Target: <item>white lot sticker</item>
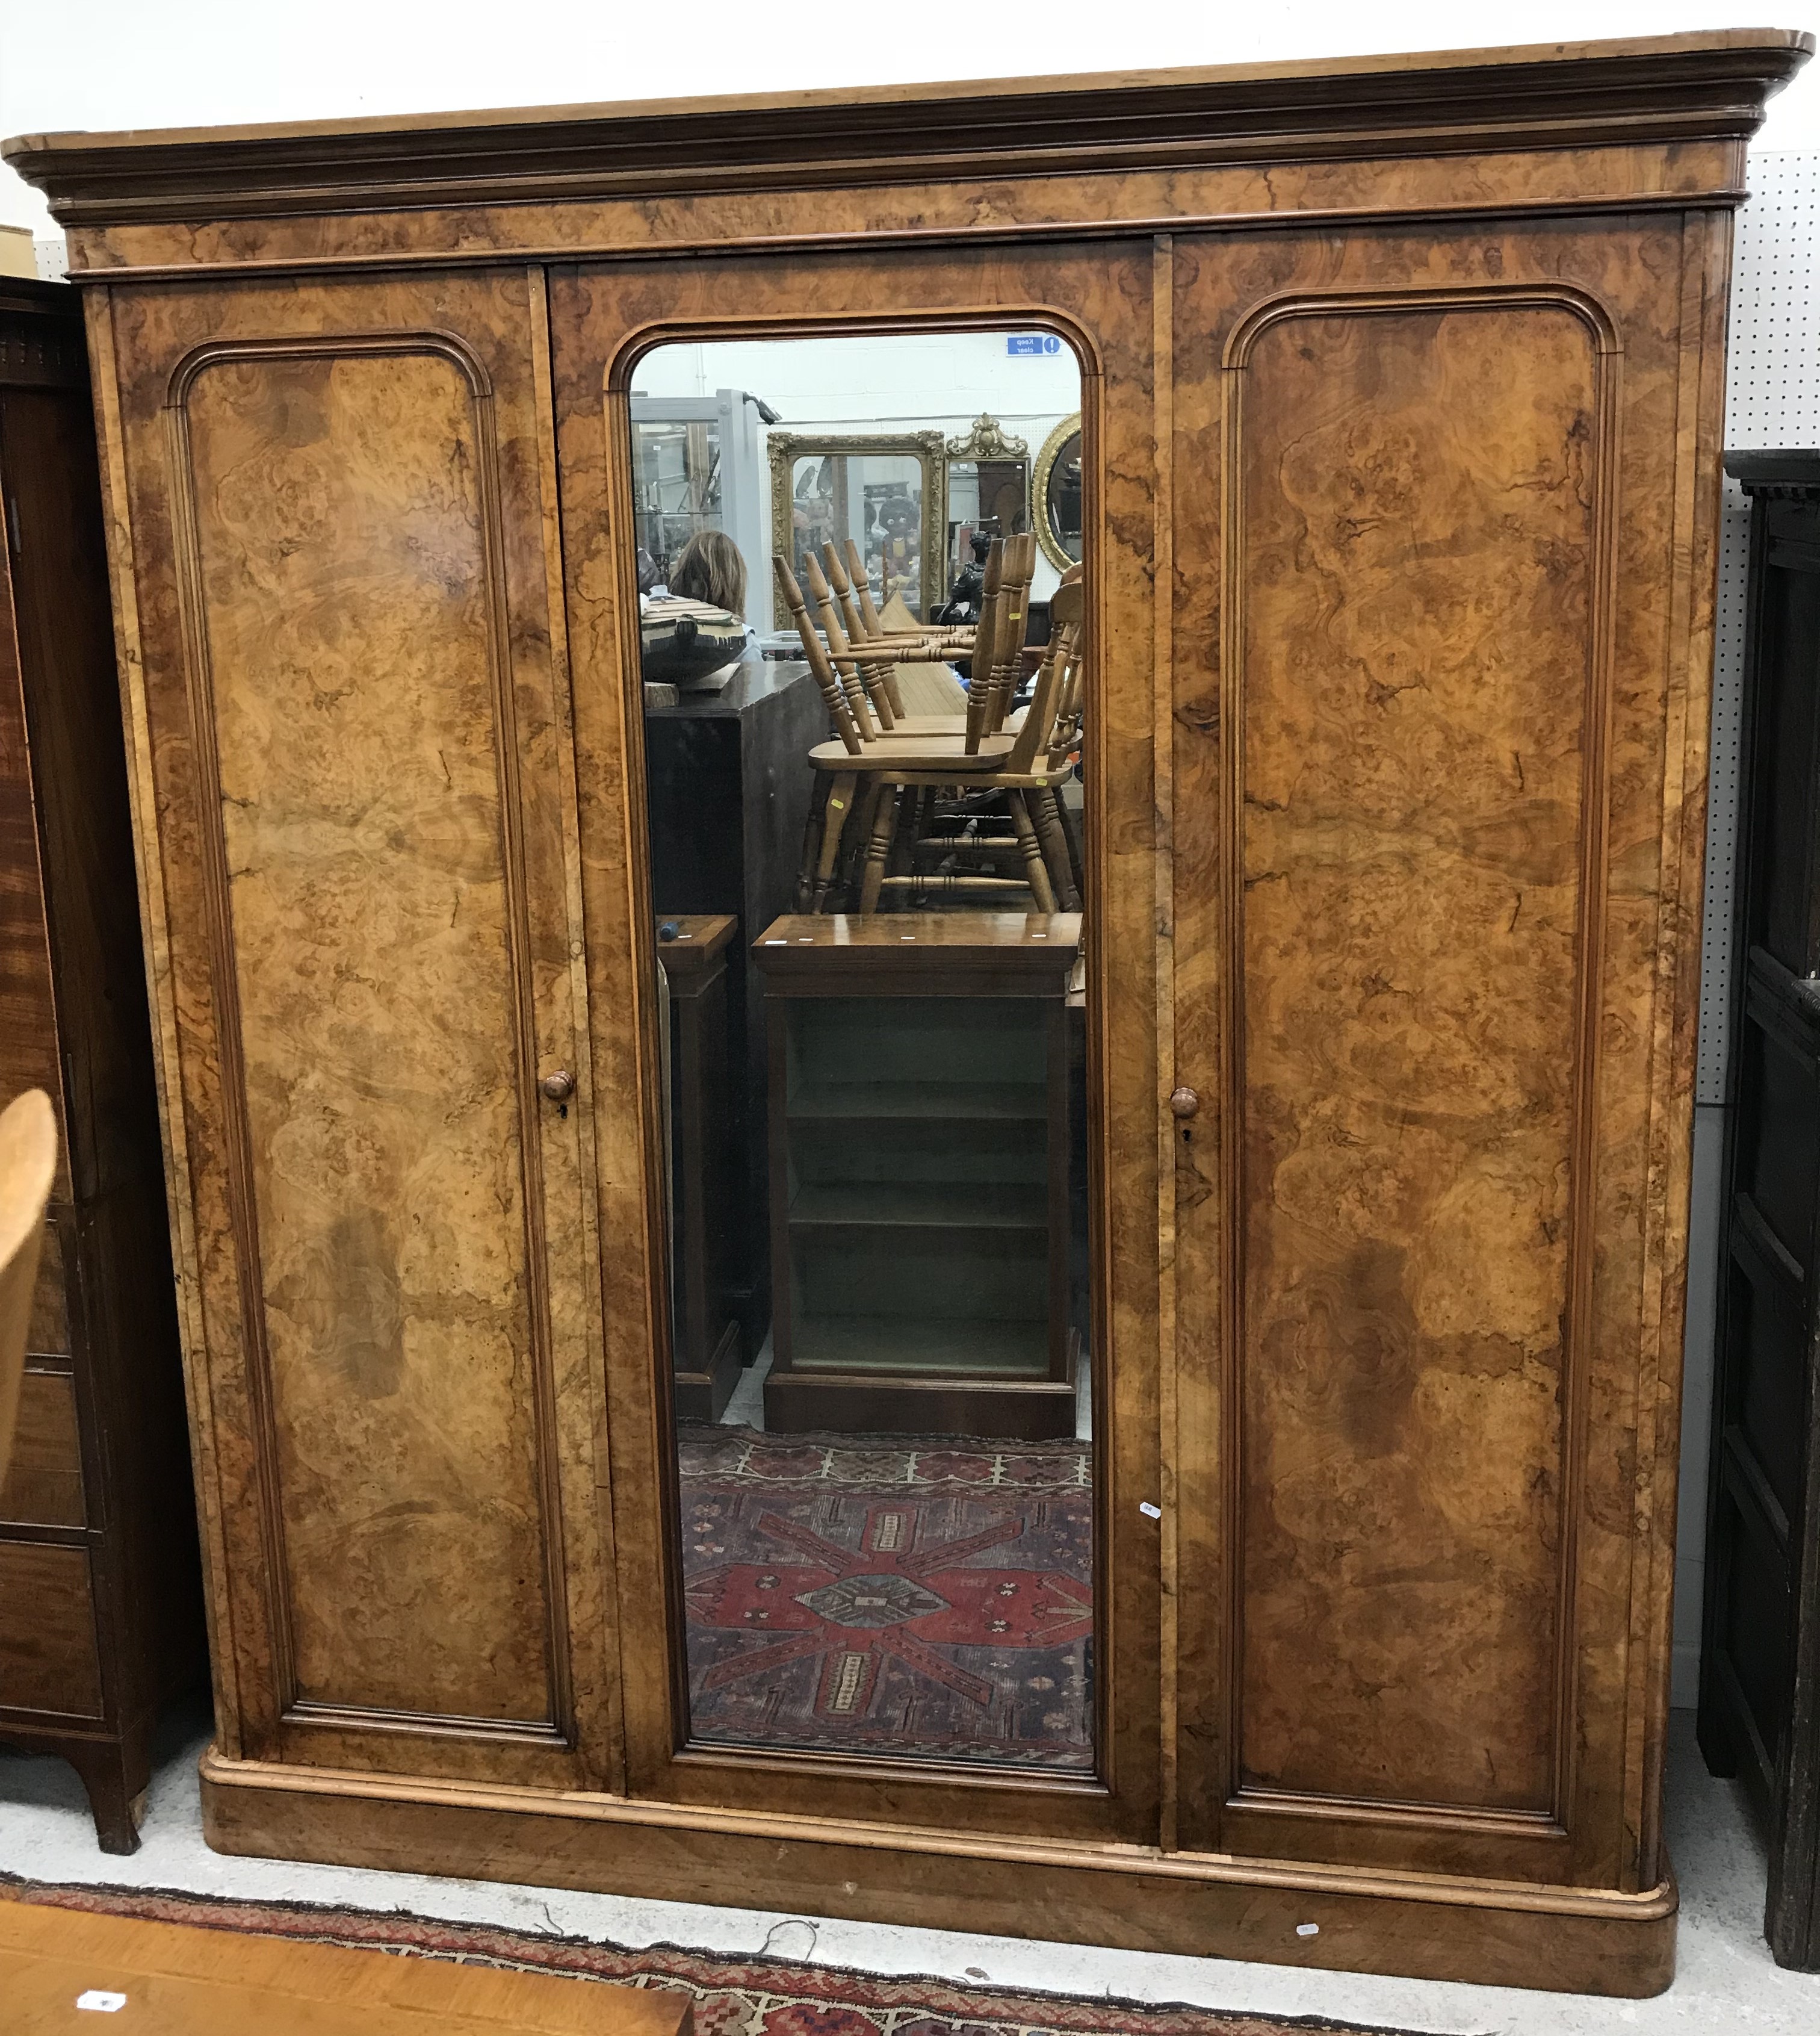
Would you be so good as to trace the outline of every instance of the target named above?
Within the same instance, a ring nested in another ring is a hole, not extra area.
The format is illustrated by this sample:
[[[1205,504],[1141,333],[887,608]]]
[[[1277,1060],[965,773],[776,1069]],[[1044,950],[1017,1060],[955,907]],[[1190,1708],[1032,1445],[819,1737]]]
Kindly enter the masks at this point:
[[[77,2009],[107,2012],[118,2011],[126,2005],[127,1996],[122,1993],[92,1989],[85,1992],[77,1996],[75,2005]]]

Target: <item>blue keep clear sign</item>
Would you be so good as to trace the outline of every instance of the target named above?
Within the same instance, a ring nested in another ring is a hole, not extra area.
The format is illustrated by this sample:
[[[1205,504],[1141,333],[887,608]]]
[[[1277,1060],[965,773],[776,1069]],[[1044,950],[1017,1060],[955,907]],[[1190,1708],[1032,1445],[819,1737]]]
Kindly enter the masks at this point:
[[[1062,342],[1057,335],[1042,334],[1006,334],[1006,351],[1008,356],[1037,356],[1057,355],[1061,350]]]

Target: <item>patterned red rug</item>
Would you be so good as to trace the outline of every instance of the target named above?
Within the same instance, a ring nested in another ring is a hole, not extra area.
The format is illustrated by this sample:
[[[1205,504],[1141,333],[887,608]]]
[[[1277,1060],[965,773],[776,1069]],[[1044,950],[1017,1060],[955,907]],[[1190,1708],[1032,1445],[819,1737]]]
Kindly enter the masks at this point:
[[[1345,2031],[1357,2036],[1404,2036],[1363,2025],[1098,1998],[1087,2000],[916,1978],[886,1979],[840,1968],[763,1956],[722,1957],[662,1947],[632,1951],[579,1939],[394,1914],[19,1881],[0,1874],[0,1898],[53,1904],[69,1909],[468,1962],[685,1993],[694,2002],[696,2036],[1282,2036],[1290,2031]]]
[[[1090,1451],[1079,1442],[1026,1444],[823,1435],[769,1436],[746,1427],[684,1424],[679,1438],[692,1732],[695,1740],[1083,1771],[1093,1767],[1092,1517]]]

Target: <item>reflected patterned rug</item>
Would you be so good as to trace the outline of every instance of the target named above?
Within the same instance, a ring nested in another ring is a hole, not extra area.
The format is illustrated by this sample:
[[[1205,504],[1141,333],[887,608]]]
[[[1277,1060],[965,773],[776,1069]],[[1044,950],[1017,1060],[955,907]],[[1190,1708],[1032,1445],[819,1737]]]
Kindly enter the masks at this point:
[[[1352,2036],[1400,2036],[1399,2032],[1326,2020],[1016,1992],[924,1978],[883,1978],[845,1969],[758,1955],[726,1957],[661,1947],[631,1951],[580,1939],[389,1913],[19,1881],[0,1873],[0,1897],[96,1913],[337,1945],[682,1992],[694,2002],[695,2036],[1283,2036],[1291,2031],[1343,2031]]]
[[[684,1424],[679,1440],[692,1735],[699,1741],[1087,1771],[1093,1766],[1092,1520],[1090,1451],[1080,1442],[1019,1443],[817,1435],[769,1436],[747,1427]]]

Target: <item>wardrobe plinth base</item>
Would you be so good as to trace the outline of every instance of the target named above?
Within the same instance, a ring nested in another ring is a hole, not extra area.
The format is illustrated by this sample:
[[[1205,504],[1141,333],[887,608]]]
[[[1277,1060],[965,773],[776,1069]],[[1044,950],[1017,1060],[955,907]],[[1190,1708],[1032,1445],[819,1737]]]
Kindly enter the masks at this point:
[[[217,1851],[401,1872],[437,1874],[1180,1955],[1633,1998],[1660,1993],[1673,1978],[1677,1894],[1673,1880],[1637,1895],[1156,1853],[1140,1846],[991,1838],[426,1780],[230,1759],[211,1748],[201,1762],[205,1839]]]

